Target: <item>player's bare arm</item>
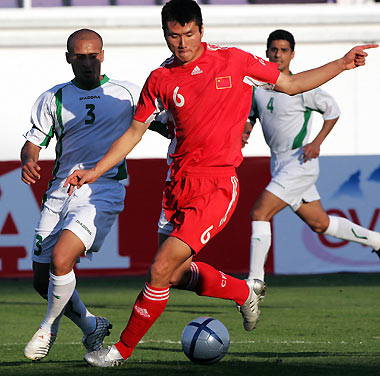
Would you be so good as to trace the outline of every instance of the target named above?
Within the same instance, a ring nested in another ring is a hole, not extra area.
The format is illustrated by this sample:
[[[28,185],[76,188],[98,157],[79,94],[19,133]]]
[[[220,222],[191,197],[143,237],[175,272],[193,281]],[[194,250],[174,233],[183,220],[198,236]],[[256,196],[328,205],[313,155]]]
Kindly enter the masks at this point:
[[[253,128],[253,126],[250,121],[247,121],[245,124],[245,126],[242,137],[242,147],[243,149],[245,145],[248,144],[248,140],[250,136],[251,132]]]
[[[98,178],[128,155],[140,140],[145,132],[148,128],[150,123],[143,123],[133,120],[130,127],[128,129],[123,135],[112,144],[110,148],[100,161],[90,170],[75,170],[65,181],[64,187],[70,185],[69,192],[69,196],[73,191],[74,187],[80,188],[83,184],[95,182]]]
[[[341,58],[317,68],[292,75],[288,75],[281,73],[276,83],[275,90],[291,95],[297,94],[303,92],[308,91],[322,85],[344,71],[365,65],[365,60],[368,55],[365,50],[378,47],[378,44],[369,44],[354,47],[345,55]]]
[[[37,162],[38,162],[39,155],[41,148],[28,141],[27,140],[21,150],[22,177],[21,178],[23,182],[29,185],[34,183],[41,178],[39,172],[41,169]]]
[[[339,117],[333,119],[325,120],[321,129],[312,142],[303,146],[304,161],[307,162],[306,161],[319,157],[320,151],[320,146],[331,131],[335,125],[339,118]]]

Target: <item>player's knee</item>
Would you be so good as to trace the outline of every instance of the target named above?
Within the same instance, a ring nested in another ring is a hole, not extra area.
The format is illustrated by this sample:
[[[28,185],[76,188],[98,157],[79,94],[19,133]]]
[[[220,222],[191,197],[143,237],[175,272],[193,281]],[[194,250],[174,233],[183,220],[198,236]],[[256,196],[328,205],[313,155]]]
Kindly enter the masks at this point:
[[[315,221],[317,222],[309,223],[309,226],[315,233],[322,234],[326,231],[328,227],[328,223],[327,223],[320,221]]]
[[[254,221],[268,221],[272,218],[269,218],[268,214],[263,210],[259,209],[253,209],[251,212],[251,220]]]
[[[172,277],[172,270],[168,262],[162,260],[159,262],[154,262],[151,267],[149,273],[149,277],[153,285],[169,284],[170,281]],[[172,282],[176,283],[176,280]]]
[[[58,275],[63,275],[67,274],[71,272],[75,263],[75,260],[68,259],[65,255],[52,255],[51,266],[51,270],[53,274]]]

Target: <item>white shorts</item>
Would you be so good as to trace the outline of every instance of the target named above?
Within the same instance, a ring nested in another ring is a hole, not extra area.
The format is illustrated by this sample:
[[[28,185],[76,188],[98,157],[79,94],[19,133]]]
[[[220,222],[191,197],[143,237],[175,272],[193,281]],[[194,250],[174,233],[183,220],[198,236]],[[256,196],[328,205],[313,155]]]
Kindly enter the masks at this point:
[[[295,212],[299,209],[302,203],[315,201],[321,199],[315,185],[319,174],[319,163],[318,159],[313,159],[303,163],[303,154],[302,147],[297,149],[275,155],[273,154],[271,158],[271,170],[272,178],[266,189],[288,204]]]
[[[66,229],[71,231],[80,238],[84,245],[86,253],[98,251],[111,228],[118,214],[123,210],[124,206],[125,188],[119,181],[110,179],[101,179],[95,183],[83,185],[80,189],[76,189],[70,197],[67,193],[68,188],[63,188],[63,181],[55,181],[53,185],[46,193],[47,198],[43,205],[39,222],[35,230],[35,236],[32,255],[32,260],[41,263],[50,263],[50,259],[52,251],[62,231]]]
[[[158,233],[164,234],[165,235],[170,236],[173,231],[174,226],[173,225],[171,222],[169,222],[167,218],[164,210],[162,208],[161,213],[158,223]]]

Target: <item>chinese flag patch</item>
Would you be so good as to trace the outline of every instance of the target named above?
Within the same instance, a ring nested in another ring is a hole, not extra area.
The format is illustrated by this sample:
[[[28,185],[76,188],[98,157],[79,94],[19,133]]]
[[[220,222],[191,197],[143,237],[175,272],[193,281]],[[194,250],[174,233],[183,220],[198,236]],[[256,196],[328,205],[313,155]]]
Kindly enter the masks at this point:
[[[219,89],[225,89],[230,88],[232,87],[231,76],[227,76],[223,77],[218,77],[214,80],[216,80],[216,88]]]

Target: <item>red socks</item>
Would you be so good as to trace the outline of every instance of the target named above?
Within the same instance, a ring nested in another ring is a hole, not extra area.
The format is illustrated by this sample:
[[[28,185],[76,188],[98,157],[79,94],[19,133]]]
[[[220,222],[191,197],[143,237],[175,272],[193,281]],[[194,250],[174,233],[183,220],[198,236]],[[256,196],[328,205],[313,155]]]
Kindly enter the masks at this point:
[[[196,292],[199,296],[207,296],[231,300],[235,301],[238,305],[244,304],[248,297],[249,293],[249,289],[245,281],[229,276],[207,264],[202,262],[191,262],[191,278],[186,289]]]
[[[130,357],[137,344],[165,309],[169,296],[169,287],[165,288],[155,288],[147,282],[137,298],[128,323],[121,335],[119,343],[114,344],[124,359]],[[186,289],[193,291],[202,296],[206,296],[232,300],[240,305],[244,304],[248,297],[249,293],[249,289],[245,281],[235,278],[217,270],[206,263],[198,262],[191,263],[191,279]]]
[[[144,288],[140,293],[136,300],[128,323],[121,335],[119,343],[114,344],[124,359],[127,359],[132,353],[137,344],[165,309],[169,296],[169,287],[165,288],[156,288],[150,285],[147,281]]]

